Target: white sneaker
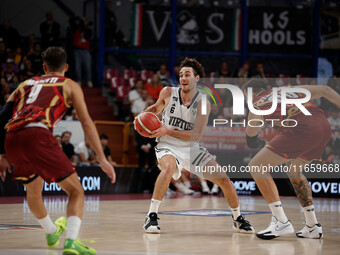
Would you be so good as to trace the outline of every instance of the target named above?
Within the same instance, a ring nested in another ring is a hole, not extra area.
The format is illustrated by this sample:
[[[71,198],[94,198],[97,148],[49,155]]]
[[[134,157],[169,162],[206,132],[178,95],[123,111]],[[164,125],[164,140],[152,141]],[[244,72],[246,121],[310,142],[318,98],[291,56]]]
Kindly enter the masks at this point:
[[[202,194],[207,195],[211,194],[210,193],[210,191],[208,187],[203,187],[202,185],[202,191],[201,189]]]
[[[172,196],[176,194],[177,193],[169,188],[168,189],[166,193],[166,196]]]
[[[318,223],[311,227],[310,227],[306,225],[303,228],[303,229],[296,233],[296,236],[302,238],[306,238],[319,239],[323,237],[322,227],[321,224]]]
[[[219,192],[219,186],[216,184],[214,184],[210,192],[210,194],[215,195],[217,195]]]
[[[145,222],[143,226],[145,232],[150,233],[156,233],[156,234],[160,233],[160,227],[158,225],[158,219],[157,213],[153,212],[146,217]]]
[[[192,195],[196,192],[193,190],[188,188],[182,183],[176,183],[175,186],[180,192],[186,195]]]
[[[277,220],[278,219],[274,216],[272,216],[272,220],[268,228],[264,230],[259,232],[256,234],[258,238],[265,239],[272,239],[280,236],[289,234],[294,233],[294,228],[290,221],[288,220],[287,222],[283,223]]]

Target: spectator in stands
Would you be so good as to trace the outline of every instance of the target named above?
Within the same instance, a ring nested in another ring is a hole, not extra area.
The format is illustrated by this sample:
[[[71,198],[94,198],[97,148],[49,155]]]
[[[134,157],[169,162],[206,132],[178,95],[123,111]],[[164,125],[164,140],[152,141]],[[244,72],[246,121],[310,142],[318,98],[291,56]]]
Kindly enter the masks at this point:
[[[157,100],[161,91],[163,87],[159,77],[157,74],[154,74],[151,79],[150,83],[147,82],[144,86],[144,88],[148,90],[149,96],[150,96],[155,100]]]
[[[91,63],[92,59],[90,51],[90,40],[92,33],[91,26],[92,28],[92,22],[86,20],[86,18],[75,17],[70,19],[70,23],[73,31],[73,50],[75,61],[76,80],[81,86],[83,77],[86,82],[88,87],[93,88],[92,78]]]
[[[90,145],[86,137],[85,136],[85,141],[82,142],[77,145],[75,149],[75,152],[78,157],[78,165],[81,166],[86,166],[97,165],[97,160],[94,152],[90,147]]]
[[[4,77],[8,83],[11,83],[14,77],[18,72],[18,66],[14,64],[14,60],[12,58],[8,58],[6,61],[6,64],[2,66],[3,69],[1,73],[2,77]]]
[[[54,136],[57,141],[59,146],[62,148],[61,136],[60,135],[56,135]]]
[[[228,64],[226,61],[223,61],[221,64],[220,70],[218,72],[218,77],[223,77],[223,78],[227,77],[231,77],[233,76],[231,72],[229,71]]]
[[[148,90],[144,88],[141,92],[141,98],[134,101],[133,106],[132,104],[131,112],[132,112],[134,117],[141,113],[148,105],[148,99],[149,97]]]
[[[42,67],[41,49],[41,47],[40,43],[36,42],[35,44],[34,42],[34,49],[27,53],[26,58],[31,61],[32,65],[32,71],[37,75],[41,74],[43,72]]]
[[[259,63],[256,64],[256,71],[254,75],[252,76],[255,78],[266,78],[266,76],[264,72],[264,68],[263,64],[259,62]]]
[[[339,110],[336,108],[332,108],[329,110],[329,114],[328,121],[330,125],[332,130],[339,129],[340,129],[340,123]]]
[[[8,57],[5,43],[2,41],[0,41],[0,66],[2,63],[6,63],[6,61]]]
[[[60,46],[60,38],[59,40],[60,32],[60,27],[59,23],[58,23],[53,20],[53,15],[50,11],[46,13],[46,20],[40,24],[41,42],[43,51],[44,50],[51,46]]]
[[[1,88],[1,93],[3,96],[5,100],[6,101],[9,96],[11,92],[11,88],[9,84],[3,76],[0,80]]]
[[[109,47],[115,45],[121,48],[125,48],[129,47],[129,46],[125,37],[118,25],[117,19],[115,13],[111,10],[112,2],[111,0],[107,0],[106,2],[105,11],[105,46]]]
[[[23,80],[22,81],[34,76],[35,74],[32,68],[32,64],[30,60],[28,59],[24,59],[26,60],[23,60],[24,65],[24,69],[21,71],[20,71],[19,75],[22,75],[22,78],[19,78],[19,80]]]
[[[147,161],[148,163],[149,168],[151,168],[156,165],[156,160],[154,148],[156,146],[156,142],[154,138],[150,138],[141,136],[138,132],[135,132],[135,136],[137,144],[138,162],[139,169],[140,168],[144,168]]]
[[[167,66],[165,64],[161,64],[158,71],[157,70],[157,74],[163,87],[167,86],[171,86],[171,81],[168,70],[167,71]]]
[[[21,65],[23,58],[22,51],[21,47],[17,47],[14,53],[14,64],[15,64],[19,66]]]
[[[64,131],[61,136],[62,147],[63,151],[69,159],[74,167],[75,166],[76,166],[78,162],[77,158],[75,154],[74,147],[70,142],[71,137],[72,133],[69,131]]]
[[[0,38],[2,38],[4,43],[5,43],[7,48],[15,50],[20,44],[20,37],[18,31],[9,24],[11,23],[7,20],[4,20],[1,26],[0,27]]]
[[[114,161],[113,160],[111,155],[111,151],[109,147],[107,146],[108,144],[108,136],[106,134],[102,134],[100,135],[100,139],[103,149],[104,153],[107,159],[110,163],[111,165],[116,166],[117,166],[116,162]]]
[[[241,68],[239,69],[237,74],[237,78],[247,78],[251,77],[250,67],[250,63],[249,61],[245,61]]]
[[[31,52],[34,51],[34,46],[36,42],[35,37],[35,36],[36,35],[32,34],[27,37],[23,46],[23,54],[26,55]]]
[[[142,80],[137,80],[136,82],[133,90],[129,91],[129,101],[132,106],[134,102],[134,101],[139,100],[141,96],[140,95],[144,86],[144,84]]]
[[[254,75],[253,76],[254,78],[258,78],[263,79],[264,82],[268,84],[268,81],[264,72],[264,68],[263,64],[259,62],[259,63],[256,64],[256,70]]]

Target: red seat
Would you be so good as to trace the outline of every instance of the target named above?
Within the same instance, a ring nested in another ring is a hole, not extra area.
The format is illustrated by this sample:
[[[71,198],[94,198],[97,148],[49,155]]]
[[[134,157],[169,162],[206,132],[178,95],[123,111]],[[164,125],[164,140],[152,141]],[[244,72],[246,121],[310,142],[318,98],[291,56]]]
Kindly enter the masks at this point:
[[[125,80],[130,80],[128,79],[133,78],[137,79],[137,74],[136,70],[129,69],[125,69],[123,73],[123,76]]]
[[[286,86],[291,84],[290,79],[290,75],[283,74],[279,74],[279,75],[276,81],[276,85],[279,86]]]
[[[308,77],[304,75],[298,75],[300,74],[296,75],[296,84],[299,85],[307,85],[308,83]]]
[[[144,82],[148,82],[149,80],[150,79],[151,79],[154,73],[153,71],[149,70],[142,70],[140,74],[140,79]]]
[[[113,77],[120,77],[120,73],[118,69],[107,69],[105,72],[104,79],[109,82],[110,82]]]
[[[126,83],[124,78],[122,77],[112,77],[110,81],[110,89],[113,90],[117,90],[118,87],[125,85],[125,83]]]
[[[128,102],[128,96],[131,89],[130,85],[128,84],[124,84],[122,85],[117,87],[116,92],[116,96],[117,100],[124,102],[122,103]]]
[[[135,77],[132,77],[128,79],[128,83],[132,89],[134,87],[137,80]]]

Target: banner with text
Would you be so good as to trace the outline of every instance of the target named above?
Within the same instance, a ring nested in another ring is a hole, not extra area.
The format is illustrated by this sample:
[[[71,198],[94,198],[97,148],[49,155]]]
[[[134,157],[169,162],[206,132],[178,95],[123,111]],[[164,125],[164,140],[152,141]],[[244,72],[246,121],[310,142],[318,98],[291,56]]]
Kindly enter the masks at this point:
[[[248,48],[249,52],[262,53],[277,53],[282,54],[286,53],[293,54],[307,54],[311,52],[312,23],[311,10],[307,8],[299,9],[295,8],[269,7],[250,7],[248,15]]]
[[[199,50],[206,51],[211,49],[212,46],[215,51],[238,51],[240,48],[240,19],[241,21],[240,9],[214,8],[206,8],[202,7],[194,8],[190,8],[178,7],[177,12],[177,48],[181,50]],[[171,10],[167,7],[153,6],[149,5],[135,4],[134,7],[132,26],[132,36],[131,41],[134,46],[140,46],[144,48],[168,48],[170,40],[171,18]]]

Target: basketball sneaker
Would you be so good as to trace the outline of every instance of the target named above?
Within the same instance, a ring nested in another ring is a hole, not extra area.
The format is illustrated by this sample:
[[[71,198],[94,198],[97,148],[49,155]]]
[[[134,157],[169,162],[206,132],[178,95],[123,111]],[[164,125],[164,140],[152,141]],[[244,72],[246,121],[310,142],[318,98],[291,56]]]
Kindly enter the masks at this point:
[[[275,216],[272,216],[272,220],[268,228],[264,230],[259,232],[256,234],[258,238],[265,239],[271,239],[284,235],[290,234],[294,232],[294,228],[290,221],[288,220],[287,222],[283,223],[278,220]]]
[[[158,220],[157,213],[153,212],[146,217],[145,222],[143,227],[145,231],[145,232],[150,233],[160,233],[160,227],[158,225]]]
[[[196,192],[195,191],[191,189],[186,187],[183,183],[176,183],[175,186],[178,190],[179,191],[185,195],[192,195]]]
[[[96,250],[92,248],[85,245],[78,240],[80,239],[75,240],[69,239],[65,239],[64,247],[63,251],[63,255],[94,255],[96,254]]]
[[[296,236],[302,238],[306,238],[319,239],[323,237],[322,227],[321,224],[318,223],[311,227],[310,227],[306,225],[303,228],[303,229],[296,233]]]
[[[219,186],[216,184],[214,184],[210,192],[210,194],[214,195],[218,195],[219,191]]]
[[[56,247],[59,243],[59,238],[62,233],[66,230],[67,223],[67,219],[64,217],[60,217],[53,223],[57,226],[57,230],[55,233],[51,234],[46,234],[47,246],[50,248]]]
[[[233,217],[232,216],[233,220],[233,229],[235,232],[244,233],[248,233],[250,234],[255,233],[255,230],[253,226],[251,226],[250,222],[244,219],[244,218],[241,214],[235,221]]]

